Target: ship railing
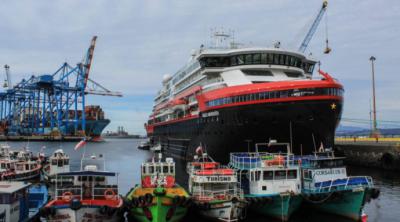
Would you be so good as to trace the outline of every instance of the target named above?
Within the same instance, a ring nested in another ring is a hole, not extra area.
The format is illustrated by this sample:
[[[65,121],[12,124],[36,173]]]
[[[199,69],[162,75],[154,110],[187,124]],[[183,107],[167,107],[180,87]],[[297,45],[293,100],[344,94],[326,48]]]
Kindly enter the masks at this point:
[[[321,193],[347,190],[359,188],[370,188],[374,186],[372,177],[368,176],[351,176],[353,177],[349,177],[341,179],[329,180],[321,182],[318,182],[314,184],[314,188],[303,188],[308,192],[317,193]]]
[[[221,200],[230,200],[235,197],[238,198],[242,199],[243,197],[243,192],[239,189],[222,189],[216,190],[202,189],[200,188],[196,189],[196,187],[192,193],[192,197],[196,200],[201,201]]]

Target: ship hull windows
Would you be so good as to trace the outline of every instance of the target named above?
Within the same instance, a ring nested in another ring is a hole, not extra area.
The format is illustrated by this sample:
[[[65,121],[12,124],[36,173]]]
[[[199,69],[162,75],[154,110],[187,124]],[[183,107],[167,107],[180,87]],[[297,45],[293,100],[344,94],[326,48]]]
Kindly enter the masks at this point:
[[[268,92],[263,92],[251,94],[242,95],[230,97],[226,97],[208,101],[206,104],[207,107],[211,107],[224,105],[232,103],[246,102],[251,101],[280,98],[300,97],[309,96],[324,96],[322,95],[331,96],[337,96],[342,97],[344,91],[340,88],[306,88],[304,89],[296,89],[284,90]]]

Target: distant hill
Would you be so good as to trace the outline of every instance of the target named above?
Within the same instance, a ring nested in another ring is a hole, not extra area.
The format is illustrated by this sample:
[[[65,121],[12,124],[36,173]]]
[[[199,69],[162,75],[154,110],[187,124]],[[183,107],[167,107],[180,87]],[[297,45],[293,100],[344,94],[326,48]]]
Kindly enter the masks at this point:
[[[351,136],[349,135],[356,136],[366,136],[370,135],[370,129],[360,128],[362,127],[344,126],[339,126],[336,131],[336,136]],[[393,128],[389,129],[379,129],[380,133],[383,135],[400,135],[400,128]]]

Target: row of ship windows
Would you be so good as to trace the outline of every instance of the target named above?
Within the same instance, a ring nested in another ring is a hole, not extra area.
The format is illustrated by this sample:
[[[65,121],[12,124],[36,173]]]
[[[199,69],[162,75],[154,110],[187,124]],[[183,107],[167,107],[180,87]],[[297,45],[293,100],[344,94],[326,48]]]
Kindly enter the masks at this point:
[[[234,103],[245,102],[251,101],[268,99],[283,98],[293,97],[306,96],[315,96],[324,95],[339,96],[343,96],[343,89],[337,88],[306,88],[304,89],[296,89],[276,91],[264,92],[235,96],[222,98],[209,101],[205,104],[209,107],[217,106]]]
[[[201,67],[225,67],[241,65],[265,64],[276,65],[282,65],[295,67],[303,69],[307,73],[312,73],[314,68],[314,64],[312,63],[302,62],[302,59],[290,55],[270,53],[255,53],[249,54],[236,55],[228,57],[207,57],[200,59],[200,63]]]

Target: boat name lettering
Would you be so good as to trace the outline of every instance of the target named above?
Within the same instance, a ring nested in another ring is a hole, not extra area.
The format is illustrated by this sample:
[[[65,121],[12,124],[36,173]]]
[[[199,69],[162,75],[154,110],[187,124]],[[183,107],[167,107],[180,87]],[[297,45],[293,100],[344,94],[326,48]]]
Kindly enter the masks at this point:
[[[337,174],[342,174],[342,170],[340,169],[324,169],[326,170],[321,170],[315,171],[315,175],[322,175]]]
[[[202,113],[202,117],[204,118],[208,117],[219,116],[219,112],[217,111],[211,111],[213,112]]]
[[[231,181],[231,177],[221,176],[208,176],[206,177],[208,182],[212,182],[223,181]]]

